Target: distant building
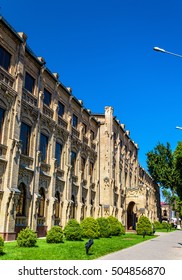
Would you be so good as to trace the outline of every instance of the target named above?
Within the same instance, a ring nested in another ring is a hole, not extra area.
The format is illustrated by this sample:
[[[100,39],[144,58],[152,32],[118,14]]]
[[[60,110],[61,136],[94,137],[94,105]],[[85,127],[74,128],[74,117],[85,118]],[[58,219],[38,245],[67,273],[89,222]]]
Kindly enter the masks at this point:
[[[171,221],[172,215],[171,207],[168,203],[162,202],[161,203],[161,217],[162,221],[169,221],[167,222]]]
[[[129,133],[121,123],[113,115],[113,108],[107,105],[103,114],[94,114],[83,106],[83,102],[73,96],[71,88],[67,88],[60,82],[58,73],[51,73],[42,57],[37,57],[26,44],[27,36],[22,32],[17,33],[7,22],[4,18],[0,17],[0,234],[7,240],[14,240],[21,229],[28,226],[37,232],[38,237],[45,236],[47,231],[54,225],[65,226],[69,219],[74,218],[80,221],[89,216],[96,218],[112,215],[116,217],[124,224],[127,229],[135,229],[138,217],[143,214],[149,217],[152,221],[160,219],[160,200],[159,189],[145,170],[138,164],[138,146],[131,139]]]

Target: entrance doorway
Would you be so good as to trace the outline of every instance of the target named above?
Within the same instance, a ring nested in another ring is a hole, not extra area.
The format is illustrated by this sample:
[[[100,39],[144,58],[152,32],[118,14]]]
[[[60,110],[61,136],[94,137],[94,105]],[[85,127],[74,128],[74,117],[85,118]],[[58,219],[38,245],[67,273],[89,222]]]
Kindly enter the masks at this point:
[[[127,213],[127,229],[130,230],[136,230],[136,227],[137,217],[133,210],[134,210],[135,202],[131,202],[128,204]]]

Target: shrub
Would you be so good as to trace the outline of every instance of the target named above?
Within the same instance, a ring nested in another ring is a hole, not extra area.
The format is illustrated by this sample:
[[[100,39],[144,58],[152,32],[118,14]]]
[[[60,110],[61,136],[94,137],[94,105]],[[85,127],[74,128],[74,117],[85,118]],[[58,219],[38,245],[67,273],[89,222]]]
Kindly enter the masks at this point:
[[[47,233],[46,238],[46,242],[49,243],[62,243],[63,241],[63,231],[61,227],[57,226],[53,226]]]
[[[158,221],[154,221],[154,223],[153,224],[155,229],[161,229],[161,223]]]
[[[37,236],[35,232],[29,228],[28,227],[26,228],[21,230],[18,235],[17,240],[18,246],[23,247],[34,247],[37,241]]]
[[[69,240],[81,240],[82,238],[82,229],[79,223],[74,219],[70,219],[64,229],[64,234],[66,239]]]
[[[141,216],[138,221],[137,224],[136,230],[138,235],[143,235],[144,231],[146,232],[146,235],[151,235],[153,232],[152,228],[152,224],[149,219],[145,216]]]
[[[100,230],[98,222],[92,217],[88,217],[86,218],[82,221],[80,225],[81,225],[82,231],[82,237],[87,238],[99,238],[100,234]]]
[[[4,244],[4,240],[0,235],[0,254],[1,256],[4,252],[3,251]]]
[[[162,221],[161,225],[163,229],[166,229],[167,231],[171,230],[172,226],[171,224],[166,221]]]
[[[107,218],[110,224],[111,230],[111,235],[113,236],[117,236],[123,234],[125,234],[125,229],[121,222],[115,217],[111,216],[110,216]]]
[[[100,228],[100,237],[102,237],[107,238],[111,236],[111,227],[109,222],[107,218],[101,217],[99,218],[97,218],[98,223]]]

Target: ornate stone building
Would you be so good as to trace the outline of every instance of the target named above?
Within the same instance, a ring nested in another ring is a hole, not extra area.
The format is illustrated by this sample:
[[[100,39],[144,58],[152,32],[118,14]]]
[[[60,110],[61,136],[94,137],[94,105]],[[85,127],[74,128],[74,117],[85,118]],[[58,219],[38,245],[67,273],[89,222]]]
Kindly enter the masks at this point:
[[[130,139],[129,133],[113,116],[113,111],[112,107],[106,107],[103,115],[93,114],[83,106],[83,102],[74,97],[70,88],[66,88],[60,81],[58,73],[51,73],[42,57],[37,57],[26,44],[27,37],[23,32],[18,33],[0,16],[0,234],[7,240],[14,240],[21,229],[28,226],[37,232],[38,236],[45,236],[48,229],[55,225],[64,226],[70,218],[75,218],[79,221],[88,216],[98,217],[112,215],[116,216],[127,228],[134,227],[137,217],[143,212],[153,220],[159,218],[158,208],[159,204],[159,193],[158,188],[146,172],[139,166],[137,145]]]
[[[137,220],[139,216],[145,214],[152,221],[160,219],[160,197],[158,185],[155,184],[149,174],[138,164],[138,145],[131,140],[129,131],[125,129],[125,125],[119,123],[121,122],[114,117],[112,107],[107,106],[105,109],[105,114],[95,114],[94,116],[99,122],[98,140],[100,144],[98,152],[100,173],[99,179],[100,185],[100,202],[102,209],[102,216],[106,216],[111,215],[115,216],[125,225],[127,229],[135,229]]]

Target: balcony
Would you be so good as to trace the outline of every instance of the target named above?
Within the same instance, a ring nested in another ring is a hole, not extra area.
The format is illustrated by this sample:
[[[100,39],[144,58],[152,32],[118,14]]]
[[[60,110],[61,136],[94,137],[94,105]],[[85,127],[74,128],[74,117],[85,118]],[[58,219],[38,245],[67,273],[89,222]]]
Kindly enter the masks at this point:
[[[80,133],[79,132],[76,128],[72,126],[72,136],[78,138],[79,138]]]
[[[38,102],[36,97],[31,93],[24,88],[23,91],[23,95],[22,97],[25,102],[34,107],[37,107],[38,106]]]
[[[5,160],[6,158],[7,149],[8,147],[2,144],[0,144],[0,159],[1,159]]]
[[[53,110],[46,105],[44,103],[43,108],[43,114],[44,114],[50,118],[53,119]]]
[[[77,183],[78,181],[78,176],[77,176],[73,174],[72,175],[72,181],[73,183]]]
[[[33,172],[33,163],[34,159],[28,156],[21,154],[20,159],[20,166],[26,169],[32,170]]]
[[[4,69],[0,66],[0,85],[3,90],[6,91],[10,92],[13,95],[17,95],[17,94],[13,88],[14,88],[14,82],[15,80],[10,73],[9,73]]]
[[[46,176],[50,176],[50,165],[44,162],[41,162],[41,174]]]
[[[67,121],[66,121],[60,116],[58,116],[58,125],[64,128],[65,129],[67,129],[68,124]]]

